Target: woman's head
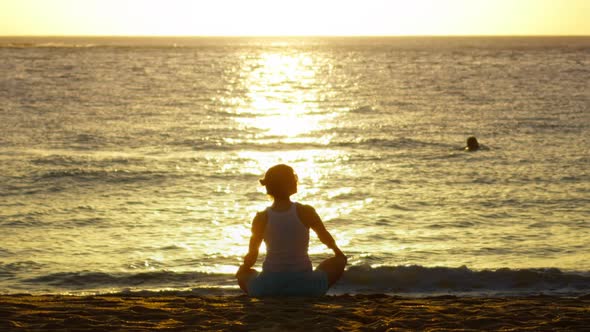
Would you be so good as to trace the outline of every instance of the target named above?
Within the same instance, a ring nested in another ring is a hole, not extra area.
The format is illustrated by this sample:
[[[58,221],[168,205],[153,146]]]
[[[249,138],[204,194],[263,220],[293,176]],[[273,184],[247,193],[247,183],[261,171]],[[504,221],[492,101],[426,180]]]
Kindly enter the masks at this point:
[[[263,179],[260,179],[260,183],[266,187],[267,193],[275,199],[288,199],[289,197],[297,192],[297,184],[298,178],[293,169],[289,166],[282,164],[278,164],[268,169],[265,174]]]

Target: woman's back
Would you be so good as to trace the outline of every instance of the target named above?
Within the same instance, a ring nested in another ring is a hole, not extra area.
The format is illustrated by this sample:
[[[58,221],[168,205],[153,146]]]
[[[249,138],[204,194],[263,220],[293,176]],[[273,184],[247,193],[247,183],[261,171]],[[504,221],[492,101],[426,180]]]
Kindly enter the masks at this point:
[[[309,237],[309,228],[302,223],[298,215],[296,203],[292,203],[288,210],[284,211],[276,211],[269,207],[266,211],[267,219],[264,236],[267,254],[263,266],[263,271],[274,272],[300,272],[312,270],[312,264],[308,255]]]

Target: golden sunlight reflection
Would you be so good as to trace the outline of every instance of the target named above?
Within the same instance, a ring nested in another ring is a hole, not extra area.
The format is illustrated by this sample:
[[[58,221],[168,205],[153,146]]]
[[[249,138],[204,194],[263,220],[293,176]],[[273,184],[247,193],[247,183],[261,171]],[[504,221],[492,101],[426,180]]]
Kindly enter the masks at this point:
[[[199,270],[201,272],[208,273],[235,274],[239,266],[239,264],[233,265],[213,264],[215,265],[211,265],[205,266]]]
[[[246,149],[224,156],[217,161],[222,173],[261,177],[269,167],[281,163],[292,165],[299,177],[298,193],[292,199],[314,206],[341,246],[349,245],[353,235],[336,227],[330,228],[331,221],[343,218],[371,202],[362,199],[351,204],[349,200],[332,199],[341,196],[354,195],[350,187],[342,187],[333,181],[334,175],[345,176],[356,176],[348,166],[349,152],[329,148],[333,135],[330,131],[334,127],[342,109],[321,109],[319,103],[332,96],[322,71],[331,69],[332,63],[320,55],[294,51],[288,47],[278,46],[262,54],[245,56],[242,59],[240,76],[242,80],[237,90],[242,92],[241,96],[223,100],[229,105],[236,121],[246,135],[224,139],[229,144],[265,145],[273,150]],[[235,272],[248,249],[252,216],[267,207],[271,202],[265,198],[265,188],[252,183],[260,195],[260,199],[247,198],[224,204],[223,217],[235,221],[230,225],[221,227],[224,223],[217,224],[223,236],[207,243],[207,255],[213,259],[220,257],[235,259],[235,266],[221,266],[207,267],[210,272]],[[309,251],[313,255],[328,255],[332,252],[312,234]],[[220,186],[216,192],[229,193],[232,188]],[[267,250],[262,243],[260,250],[262,256]],[[262,263],[260,258],[257,265]]]
[[[245,254],[244,250],[247,250],[247,246],[250,235],[250,227],[244,224],[232,225],[223,227],[220,233],[222,235],[214,244],[212,243],[205,252],[210,257],[218,256],[231,257],[241,257]],[[245,244],[242,246],[236,246],[236,244]]]
[[[284,114],[272,115],[254,118],[249,118],[241,119],[240,122],[245,125],[252,127],[256,127],[265,131],[265,135],[276,137],[286,137],[285,142],[294,142],[303,141],[292,139],[298,136],[316,130],[322,129],[320,122],[327,119],[330,116],[322,115],[313,115],[305,114],[305,111],[301,110],[289,110],[291,111]],[[321,140],[326,144],[330,142],[325,140]]]
[[[290,52],[287,48],[280,48],[276,51],[265,53],[255,58],[244,58],[241,75],[244,79],[243,84],[246,90],[243,100],[234,111],[238,115],[243,115],[236,119],[246,129],[251,128],[258,131],[255,137],[259,143],[274,143],[277,139],[284,142],[307,142],[318,141],[316,137],[312,139],[303,140],[299,137],[315,131],[329,128],[329,121],[335,117],[335,112],[320,112],[318,102],[321,98],[321,84],[316,77],[316,67],[325,65],[326,59],[319,59],[317,55]],[[329,144],[329,135],[322,138],[324,144]],[[264,138],[275,138],[275,141],[265,142]]]
[[[242,173],[262,176],[267,169],[275,164],[282,163],[288,164],[293,167],[300,179],[299,190],[300,194],[304,192],[309,184],[315,187],[323,186],[325,178],[332,172],[340,170],[340,168],[334,169],[334,163],[339,164],[339,161],[346,161],[348,157],[343,151],[335,150],[311,149],[305,150],[292,150],[276,152],[254,151],[242,151],[237,154],[240,160],[246,159],[250,161],[246,163],[233,164],[233,163],[224,165],[225,168],[238,168]],[[330,169],[321,168],[321,163],[328,163],[332,165]],[[261,192],[264,189],[260,187]]]

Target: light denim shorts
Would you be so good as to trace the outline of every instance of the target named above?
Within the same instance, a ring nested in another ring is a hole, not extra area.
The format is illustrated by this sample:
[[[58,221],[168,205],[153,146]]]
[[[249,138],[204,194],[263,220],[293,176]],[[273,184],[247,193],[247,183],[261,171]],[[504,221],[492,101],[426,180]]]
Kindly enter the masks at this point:
[[[248,294],[254,297],[275,296],[279,297],[284,296],[320,296],[325,295],[328,290],[328,277],[325,271],[318,270],[306,272],[262,272],[252,277],[248,282]]]

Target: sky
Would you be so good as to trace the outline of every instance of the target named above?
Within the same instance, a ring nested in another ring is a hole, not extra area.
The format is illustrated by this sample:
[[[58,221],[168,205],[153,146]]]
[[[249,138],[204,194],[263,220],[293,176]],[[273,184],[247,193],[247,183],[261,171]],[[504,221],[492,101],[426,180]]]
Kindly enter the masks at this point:
[[[314,35],[358,36],[407,35],[590,35],[590,0],[0,0],[0,35],[7,36],[30,35],[59,35],[196,36],[239,36],[252,35],[259,36]]]

